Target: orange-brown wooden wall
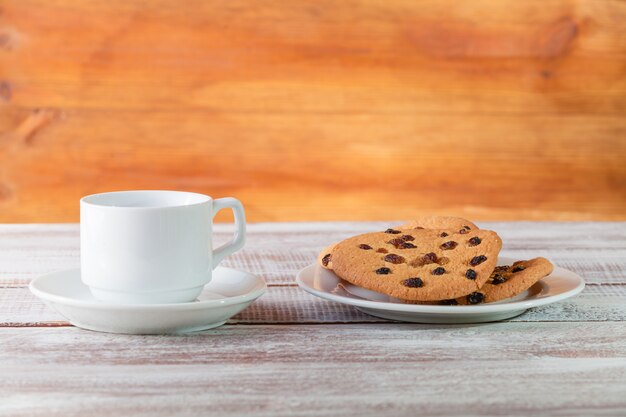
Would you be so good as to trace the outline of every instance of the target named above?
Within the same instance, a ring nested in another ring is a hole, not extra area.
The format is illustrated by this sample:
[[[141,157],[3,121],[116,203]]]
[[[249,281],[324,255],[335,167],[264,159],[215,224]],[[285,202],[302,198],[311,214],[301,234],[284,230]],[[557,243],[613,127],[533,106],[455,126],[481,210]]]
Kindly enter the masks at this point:
[[[626,219],[626,2],[611,0],[389,0],[199,1],[159,0],[0,0],[0,222],[41,222],[78,221],[78,197],[95,192],[124,189],[181,189],[241,198],[252,221],[360,219],[402,219],[428,213],[457,214],[476,219]]]

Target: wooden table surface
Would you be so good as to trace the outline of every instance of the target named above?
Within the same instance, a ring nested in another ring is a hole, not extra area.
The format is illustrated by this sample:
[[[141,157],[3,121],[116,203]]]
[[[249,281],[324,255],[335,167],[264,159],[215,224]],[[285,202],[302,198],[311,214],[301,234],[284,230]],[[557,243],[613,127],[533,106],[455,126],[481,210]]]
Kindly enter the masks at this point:
[[[585,277],[588,286],[580,296],[561,303],[532,310],[509,321],[472,325],[427,325],[389,322],[363,314],[350,307],[317,299],[301,291],[294,283],[296,271],[314,261],[317,251],[327,244],[356,233],[382,229],[392,223],[293,223],[251,224],[247,248],[223,262],[228,266],[244,269],[263,277],[270,284],[266,295],[221,328],[183,336],[138,336],[97,333],[73,327],[28,292],[27,283],[41,273],[79,266],[79,227],[74,224],[34,225],[0,225],[0,416],[116,416],[120,415],[163,416],[202,414],[279,416],[286,415],[510,415],[626,415],[626,223],[484,223],[480,226],[498,231],[505,242],[502,255],[524,258],[541,255]],[[217,238],[227,238],[229,226],[217,225]]]

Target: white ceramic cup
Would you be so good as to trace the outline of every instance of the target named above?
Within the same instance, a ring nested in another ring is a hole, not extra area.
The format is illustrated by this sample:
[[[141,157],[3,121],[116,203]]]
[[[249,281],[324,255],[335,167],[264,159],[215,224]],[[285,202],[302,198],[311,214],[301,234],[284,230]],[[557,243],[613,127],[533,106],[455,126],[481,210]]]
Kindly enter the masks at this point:
[[[211,279],[213,270],[223,258],[242,248],[245,242],[245,216],[242,204],[235,198],[212,199],[208,196],[190,192],[145,190],[147,191],[126,191],[95,194],[82,198],[80,203],[81,255],[81,279],[90,289],[94,297],[102,301],[116,303],[149,304],[187,302],[194,300]],[[212,218],[222,208],[231,208],[234,213],[236,231],[232,240],[216,249],[212,250]]]

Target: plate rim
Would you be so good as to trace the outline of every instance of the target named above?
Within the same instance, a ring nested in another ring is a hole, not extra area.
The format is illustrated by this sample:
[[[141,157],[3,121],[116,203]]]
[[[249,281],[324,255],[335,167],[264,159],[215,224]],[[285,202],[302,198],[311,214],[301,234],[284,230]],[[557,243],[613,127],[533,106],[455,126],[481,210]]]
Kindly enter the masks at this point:
[[[77,299],[62,295],[52,294],[39,288],[38,285],[42,280],[51,279],[58,275],[73,273],[80,274],[80,268],[76,267],[47,273],[39,276],[30,281],[28,287],[31,293],[42,300],[74,307],[104,310],[129,310],[149,312],[158,310],[185,311],[206,309],[216,307],[225,307],[256,300],[266,292],[267,288],[267,283],[261,278],[246,271],[227,267],[217,267],[216,270],[226,270],[245,275],[255,280],[254,288],[244,294],[216,299],[204,300],[200,300],[196,302],[172,303],[150,304],[117,304],[101,302],[96,303]]]
[[[387,302],[355,299],[318,290],[310,286],[302,279],[303,275],[316,268],[322,268],[315,262],[299,270],[296,276],[296,282],[301,289],[308,293],[323,299],[353,306],[373,309],[407,313],[459,315],[466,314],[485,314],[532,308],[550,304],[570,298],[582,292],[586,284],[583,278],[578,274],[570,270],[556,266],[553,271],[548,277],[560,270],[572,275],[579,281],[575,287],[566,291],[539,299],[521,300],[506,302],[500,302],[488,304],[447,306],[443,305],[405,304]],[[515,262],[515,258],[500,256],[498,262]],[[334,274],[332,270],[327,271]]]

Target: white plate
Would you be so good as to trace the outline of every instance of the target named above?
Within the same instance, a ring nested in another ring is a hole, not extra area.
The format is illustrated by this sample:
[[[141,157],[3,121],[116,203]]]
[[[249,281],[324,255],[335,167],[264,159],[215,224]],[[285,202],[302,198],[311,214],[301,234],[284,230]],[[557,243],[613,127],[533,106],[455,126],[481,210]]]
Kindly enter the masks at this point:
[[[552,273],[534,285],[527,291],[513,298],[494,303],[474,305],[458,305],[454,306],[407,304],[398,299],[353,285],[341,279],[331,271],[324,269],[316,263],[306,267],[299,272],[296,280],[299,286],[307,292],[324,299],[354,306],[363,312],[374,316],[392,320],[423,323],[471,323],[496,321],[514,317],[523,313],[529,308],[545,305],[564,300],[581,292],[585,285],[584,280],[578,275],[566,269],[555,267]],[[509,265],[517,260],[500,256],[498,265]]]
[[[51,273],[34,279],[29,286],[32,293],[41,299],[67,319],[72,325],[91,330],[115,333],[146,334],[180,333],[210,329],[223,324],[230,318],[244,309],[265,292],[267,286],[263,280],[251,274],[230,268],[219,267],[214,270],[212,281],[206,285],[200,296],[194,302],[169,304],[108,304],[96,300],[80,279],[80,268]]]

